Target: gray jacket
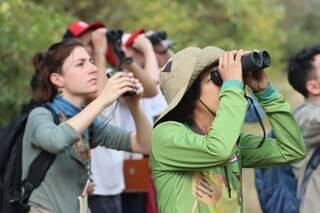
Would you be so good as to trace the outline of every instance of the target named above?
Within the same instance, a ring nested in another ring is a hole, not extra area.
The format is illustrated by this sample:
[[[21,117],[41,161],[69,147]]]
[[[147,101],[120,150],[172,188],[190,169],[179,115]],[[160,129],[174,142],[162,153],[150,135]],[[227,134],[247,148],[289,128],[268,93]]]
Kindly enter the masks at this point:
[[[58,155],[48,171],[43,182],[32,194],[29,203],[31,206],[45,209],[51,212],[64,213],[79,213],[78,197],[81,193],[88,177],[84,162],[73,145],[81,139],[78,134],[72,127],[65,123],[55,125],[51,114],[46,108],[38,107],[31,112],[28,119],[23,140],[23,145],[22,180],[26,177],[30,164],[39,153],[44,150]],[[106,125],[94,131],[93,138],[89,147],[93,148],[99,145],[104,146],[108,148],[120,150],[131,151],[130,133],[119,128],[110,125]]]
[[[298,108],[294,114],[298,124],[300,128],[306,144],[308,151],[307,155],[305,159],[293,165],[294,172],[298,180],[298,195],[300,189],[307,163],[310,159],[312,155],[315,150],[320,144],[320,104],[310,100],[306,100],[304,104]],[[320,208],[320,167],[319,165],[313,173],[311,177],[306,188],[306,192],[301,204],[300,209],[300,213],[309,213],[318,212]]]

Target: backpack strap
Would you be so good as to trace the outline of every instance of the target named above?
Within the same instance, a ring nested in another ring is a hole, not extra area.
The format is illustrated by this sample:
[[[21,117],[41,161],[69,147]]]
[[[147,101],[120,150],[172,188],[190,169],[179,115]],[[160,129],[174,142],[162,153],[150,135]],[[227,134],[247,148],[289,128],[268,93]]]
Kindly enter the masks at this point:
[[[34,189],[38,188],[44,179],[45,176],[50,167],[54,161],[56,157],[56,154],[53,154],[46,151],[42,150],[35,159],[34,159],[29,168],[27,176],[20,184],[20,186],[23,190],[21,195],[11,200],[10,203],[15,203],[17,202],[27,209],[29,208],[28,203],[30,196]],[[58,125],[60,122],[59,117],[49,105],[43,105],[43,107],[44,107],[50,111],[53,117],[54,123]]]
[[[320,145],[313,153],[310,159],[307,164],[304,174],[301,186],[301,190],[299,190],[298,198],[299,198],[302,203],[302,201],[304,196],[306,192],[307,185],[310,179],[313,172],[318,166],[320,163]]]

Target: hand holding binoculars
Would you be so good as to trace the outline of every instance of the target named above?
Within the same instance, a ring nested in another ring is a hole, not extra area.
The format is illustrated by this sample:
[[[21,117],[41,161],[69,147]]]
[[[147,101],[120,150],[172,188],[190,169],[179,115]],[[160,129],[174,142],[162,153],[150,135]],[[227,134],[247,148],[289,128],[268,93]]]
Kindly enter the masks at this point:
[[[253,74],[258,71],[266,68],[270,66],[271,64],[271,59],[270,55],[267,51],[263,50],[264,51],[257,51],[251,52],[243,56],[241,59],[242,72],[244,76],[249,72],[253,72]],[[224,83],[217,68],[214,69],[214,70],[210,72],[211,78],[211,79],[216,85],[220,86]]]

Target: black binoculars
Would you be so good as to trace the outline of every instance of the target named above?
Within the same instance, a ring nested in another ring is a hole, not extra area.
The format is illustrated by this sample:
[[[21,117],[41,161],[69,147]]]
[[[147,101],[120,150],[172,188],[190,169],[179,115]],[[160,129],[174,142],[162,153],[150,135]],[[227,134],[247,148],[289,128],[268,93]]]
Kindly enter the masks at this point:
[[[135,88],[134,87],[132,91],[125,92],[122,96],[133,96],[137,95]],[[105,75],[109,78],[110,78],[112,77],[114,73],[112,69],[106,69]]]
[[[120,72],[122,68],[122,64],[130,64],[133,62],[132,58],[126,56],[126,55],[122,48],[122,41],[123,31],[119,29],[114,29],[116,30],[110,30],[106,33],[106,37],[113,50],[119,61],[118,62],[118,69]],[[130,91],[123,94],[123,96],[132,96],[136,95],[136,93],[133,89],[133,91]],[[109,72],[105,74],[108,76],[106,77],[110,78],[111,77],[113,73],[111,72]]]
[[[270,55],[267,51],[263,50],[265,51],[252,52],[242,57],[241,61],[243,74],[244,73],[251,72],[255,72],[259,70],[261,70],[270,66],[271,64],[271,59]]]
[[[253,72],[253,73],[266,68],[270,66],[271,64],[271,57],[269,53],[267,51],[263,50],[264,51],[255,51],[245,55],[241,58],[241,62],[243,75],[245,75],[249,72]],[[214,70],[210,72],[211,79],[216,85],[220,86],[224,83],[217,68],[214,69]]]
[[[109,30],[106,34],[106,36],[108,41],[119,41],[119,40],[121,41],[123,35],[123,31],[119,29],[115,29],[113,30]]]
[[[150,41],[152,44],[153,45],[159,44],[159,43],[167,38],[167,33],[164,31],[157,31],[159,32],[154,32],[150,35],[146,37],[150,40]]]
[[[126,57],[125,53],[122,48],[122,41],[123,31],[119,29],[114,29],[116,30],[111,30],[106,33],[106,37],[108,42],[111,46],[115,54],[119,60],[119,69],[120,69],[122,64],[131,64],[132,62],[132,58],[128,57]]]

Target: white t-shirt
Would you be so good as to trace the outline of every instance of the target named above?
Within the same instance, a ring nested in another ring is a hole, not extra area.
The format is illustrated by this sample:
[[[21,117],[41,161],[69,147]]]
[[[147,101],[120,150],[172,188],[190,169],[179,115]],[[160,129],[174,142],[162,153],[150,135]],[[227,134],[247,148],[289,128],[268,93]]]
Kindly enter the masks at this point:
[[[110,149],[103,147],[99,146],[91,150],[91,164],[92,178],[96,185],[95,189],[94,194],[101,195],[116,195],[121,193],[125,188],[123,172],[122,170],[123,166],[123,158],[124,152]],[[119,119],[117,119],[115,115],[111,118],[110,116],[114,113],[116,113],[116,103],[114,103],[104,110],[101,116],[104,120],[109,120],[109,123],[116,126],[120,126]]]
[[[158,93],[156,96],[149,98],[144,98],[141,100],[141,104],[148,119],[151,124],[155,123],[154,122],[153,119],[154,117],[159,115],[166,109],[167,105],[167,103],[162,93],[158,87]],[[121,111],[122,119],[122,124],[125,126],[123,127],[131,130],[129,131],[135,131],[135,125],[132,117],[130,112],[126,106],[127,105],[123,104],[120,111]],[[144,155],[135,153],[124,152],[124,159],[142,159]]]
[[[102,147],[97,147],[91,151],[92,174],[92,178],[96,185],[95,189],[94,194],[103,195],[113,195],[120,194],[125,188],[123,172],[123,160],[126,159],[131,158],[137,159],[142,158],[142,154],[137,154],[120,151],[113,150]],[[110,124],[123,128],[129,131],[135,131],[135,126],[133,118],[124,100],[120,98],[116,108],[116,102],[102,112],[102,117],[107,118],[113,113],[114,115],[110,121]],[[167,106],[166,101],[159,88],[159,93],[155,97],[149,98],[145,98],[141,100],[141,104],[148,119],[153,124],[153,117],[159,115]]]

